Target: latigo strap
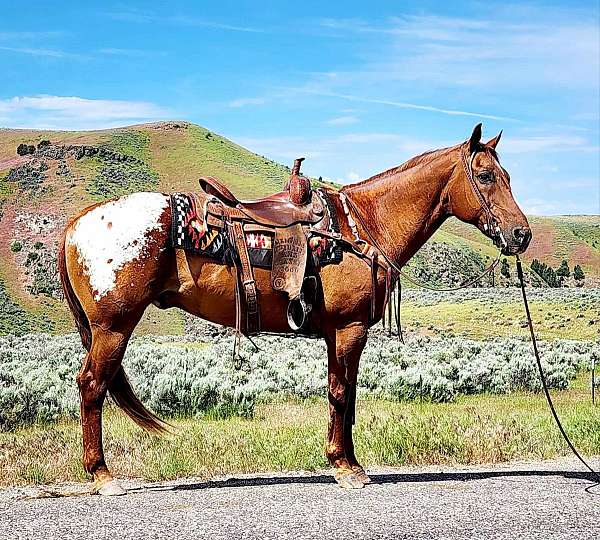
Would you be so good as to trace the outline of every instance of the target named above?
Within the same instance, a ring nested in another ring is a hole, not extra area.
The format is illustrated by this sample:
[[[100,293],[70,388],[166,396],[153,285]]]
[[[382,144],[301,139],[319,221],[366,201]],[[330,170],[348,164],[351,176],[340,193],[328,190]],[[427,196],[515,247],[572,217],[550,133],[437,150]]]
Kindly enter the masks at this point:
[[[237,272],[238,287],[243,291],[245,299],[246,311],[246,334],[250,335],[255,334],[260,332],[260,314],[258,296],[253,272],[249,257],[242,223],[238,221],[227,221],[226,224],[230,243],[235,246],[237,254],[237,260],[234,256],[234,262]],[[240,314],[238,313],[235,318],[238,325],[237,331],[242,331],[239,326]]]

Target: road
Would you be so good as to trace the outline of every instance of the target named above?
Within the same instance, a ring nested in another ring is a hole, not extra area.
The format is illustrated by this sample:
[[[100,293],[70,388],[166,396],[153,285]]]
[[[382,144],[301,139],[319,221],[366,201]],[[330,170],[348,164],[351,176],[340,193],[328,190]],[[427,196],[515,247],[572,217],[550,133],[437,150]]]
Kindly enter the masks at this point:
[[[593,488],[592,478],[575,461],[562,459],[558,461],[510,464],[488,467],[441,468],[436,467],[371,470],[374,483],[362,490],[348,491],[337,488],[328,473],[256,475],[202,482],[191,479],[159,484],[144,484],[134,481],[123,482],[130,491],[126,497],[106,498],[75,493],[84,489],[81,485],[0,490],[0,538],[20,539],[184,539],[199,538],[222,539],[424,539],[436,538],[545,539],[597,539],[600,535],[600,486]],[[63,497],[48,497],[59,492],[71,494]]]

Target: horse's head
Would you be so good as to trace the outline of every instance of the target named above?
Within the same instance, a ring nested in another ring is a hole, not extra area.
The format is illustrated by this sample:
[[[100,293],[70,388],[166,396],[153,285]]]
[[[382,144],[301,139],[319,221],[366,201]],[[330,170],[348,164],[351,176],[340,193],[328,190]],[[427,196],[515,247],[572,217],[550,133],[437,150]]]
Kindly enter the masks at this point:
[[[450,213],[461,220],[475,225],[499,247],[504,255],[512,255],[524,252],[528,246],[532,236],[527,219],[513,198],[511,190],[509,173],[500,165],[496,149],[502,132],[486,143],[481,143],[482,125],[478,124],[474,129],[470,139],[459,147],[460,158],[448,185],[447,200]]]

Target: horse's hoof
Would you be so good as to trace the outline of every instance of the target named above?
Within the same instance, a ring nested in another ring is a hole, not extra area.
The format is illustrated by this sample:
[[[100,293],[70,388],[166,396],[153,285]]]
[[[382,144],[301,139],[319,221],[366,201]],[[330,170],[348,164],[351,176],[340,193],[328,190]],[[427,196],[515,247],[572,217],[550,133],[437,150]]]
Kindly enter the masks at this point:
[[[362,489],[364,486],[364,484],[353,471],[344,471],[342,472],[337,472],[335,475],[335,479],[339,486],[345,489]]]
[[[93,492],[103,496],[122,496],[127,494],[127,491],[122,487],[118,481],[112,479],[99,485],[94,486]]]
[[[356,476],[363,484],[367,484],[372,483],[372,482],[371,478],[367,475],[364,469],[360,466],[355,466],[354,468],[353,466],[353,471]]]

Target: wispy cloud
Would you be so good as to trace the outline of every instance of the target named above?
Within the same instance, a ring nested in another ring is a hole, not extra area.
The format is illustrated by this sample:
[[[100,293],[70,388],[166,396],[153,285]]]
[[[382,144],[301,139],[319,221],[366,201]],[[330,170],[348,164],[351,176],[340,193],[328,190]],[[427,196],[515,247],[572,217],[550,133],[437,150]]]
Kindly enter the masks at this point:
[[[263,33],[263,29],[253,27],[236,25],[192,16],[176,15],[172,15],[162,16],[151,13],[138,11],[123,11],[121,12],[109,12],[104,14],[112,19],[126,22],[141,23],[168,24],[180,26],[197,27],[212,28],[218,30],[237,32],[256,33]]]
[[[326,176],[341,182],[353,181],[348,174],[341,176],[341,171],[352,170],[352,178],[359,177],[365,178],[386,169],[399,164],[413,156],[429,150],[450,145],[450,141],[428,140],[394,133],[376,132],[358,132],[332,136],[286,136],[262,138],[233,136],[232,138],[244,146],[259,154],[268,156],[282,162],[289,162],[301,155],[308,159],[302,167],[310,174],[317,176]]]
[[[349,101],[390,106],[395,108],[419,110],[424,111],[454,116],[464,116],[513,122],[519,122],[515,118],[455,109],[450,109],[429,105],[382,99],[364,97],[315,89],[308,86],[307,87],[289,88],[291,91],[341,99]]]
[[[560,200],[536,198],[532,198],[523,200],[522,207],[523,211],[528,215],[538,215],[542,216],[581,213],[582,209],[581,205],[571,200]]]
[[[545,9],[517,19],[509,9],[494,9],[493,15],[474,15],[467,18],[430,15],[395,17],[377,22],[354,19],[328,19],[320,21],[320,26],[329,31],[336,31],[345,39],[349,33],[362,34],[369,40],[372,35],[383,36],[384,45],[373,46],[372,59],[356,76],[384,80],[428,80],[444,85],[476,86],[497,89],[514,87],[515,83],[527,83],[535,87],[581,87],[587,85],[598,89],[598,44],[600,40],[600,32],[596,19],[571,13]],[[345,76],[352,77],[353,73],[349,72]]]
[[[248,98],[240,98],[233,100],[228,103],[228,106],[232,108],[240,108],[248,106],[257,105],[262,105],[266,102],[265,98],[257,97],[250,97]]]
[[[89,99],[71,96],[59,96],[40,95],[36,96],[26,96],[0,100],[0,117],[7,127],[15,127],[49,129],[94,129],[105,128],[143,121],[157,120],[169,116],[168,111],[152,103],[137,101],[109,100],[101,99]]]
[[[0,40],[25,40],[46,39],[55,38],[63,35],[63,32],[59,31],[0,31]]]
[[[98,50],[98,53],[105,55],[114,56],[121,56],[137,58],[143,58],[164,57],[168,54],[164,51],[147,50],[139,49],[115,48],[109,47],[107,48],[102,48]]]
[[[325,123],[329,125],[338,126],[349,125],[358,123],[359,119],[355,116],[351,115],[344,115],[346,116],[341,116],[329,119]]]
[[[502,153],[517,154],[522,154],[534,152],[597,152],[600,150],[599,146],[591,143],[587,138],[579,136],[561,135],[544,135],[540,136],[535,136],[508,138],[500,144]]]
[[[23,54],[32,56],[56,58],[85,59],[89,58],[88,56],[80,54],[72,53],[61,50],[29,47],[16,47],[0,46],[0,51],[3,51],[11,53]]]

